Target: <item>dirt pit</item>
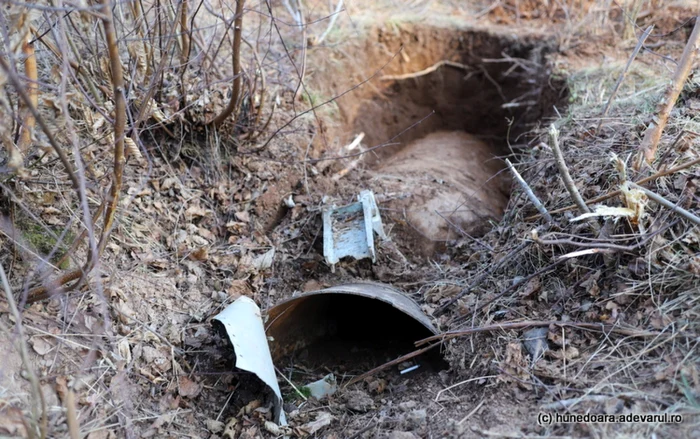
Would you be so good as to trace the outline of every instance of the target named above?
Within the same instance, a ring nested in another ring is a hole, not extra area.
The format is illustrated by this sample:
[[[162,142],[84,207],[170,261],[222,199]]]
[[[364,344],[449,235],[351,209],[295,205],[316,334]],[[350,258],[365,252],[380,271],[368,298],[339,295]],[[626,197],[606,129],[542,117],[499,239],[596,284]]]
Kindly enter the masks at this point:
[[[293,365],[299,362],[313,370],[332,370],[342,373],[358,374],[416,350],[414,342],[435,334],[436,330],[417,304],[400,292],[384,284],[368,283],[357,283],[338,286],[297,297],[278,305],[268,313],[269,320],[266,332],[271,338],[270,346],[274,362]],[[443,366],[439,353],[434,351],[422,358],[435,367]]]
[[[506,29],[455,28],[454,23],[446,23],[444,27],[410,24],[373,30],[365,45],[347,53],[354,61],[352,66],[335,62],[330,70],[356,71],[355,81],[370,77],[369,84],[339,98],[337,104],[343,120],[339,136],[347,146],[357,134],[364,133],[363,162],[368,172],[366,180],[378,196],[383,215],[396,225],[394,229],[404,242],[413,242],[413,252],[428,255],[442,247],[444,242],[467,235],[481,235],[489,229],[491,220],[499,221],[508,203],[510,183],[502,157],[509,155],[516,160],[519,152],[528,148],[532,140],[527,134],[549,115],[566,94],[563,80],[552,78],[547,56],[555,46],[554,40],[545,35],[533,33],[515,35]],[[344,75],[328,75],[335,79],[328,92],[333,93],[348,89],[351,84],[338,80]],[[367,66],[361,72],[357,66]]]

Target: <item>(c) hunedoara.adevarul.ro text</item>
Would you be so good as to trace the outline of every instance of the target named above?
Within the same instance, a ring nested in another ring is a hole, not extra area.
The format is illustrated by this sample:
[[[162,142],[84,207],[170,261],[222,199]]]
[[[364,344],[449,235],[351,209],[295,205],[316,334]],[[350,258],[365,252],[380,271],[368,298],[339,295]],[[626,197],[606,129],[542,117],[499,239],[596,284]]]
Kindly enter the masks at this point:
[[[539,412],[537,421],[539,425],[548,425],[564,423],[683,423],[683,416],[679,414],[671,414],[667,413],[657,414],[590,414],[553,413]]]

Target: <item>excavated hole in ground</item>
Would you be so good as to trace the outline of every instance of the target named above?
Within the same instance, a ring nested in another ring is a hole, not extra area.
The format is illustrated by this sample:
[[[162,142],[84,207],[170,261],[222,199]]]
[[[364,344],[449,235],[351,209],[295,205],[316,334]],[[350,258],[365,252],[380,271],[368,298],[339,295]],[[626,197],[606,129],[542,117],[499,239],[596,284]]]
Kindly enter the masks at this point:
[[[398,54],[371,87],[364,87],[341,98],[337,102],[344,121],[343,133],[348,145],[355,134],[364,133],[364,148],[387,144],[364,155],[364,163],[370,170],[371,185],[380,198],[383,216],[394,225],[393,234],[417,255],[431,255],[444,247],[444,243],[468,234],[474,236],[482,235],[503,216],[510,196],[511,180],[502,157],[527,147],[531,138],[526,134],[545,118],[553,114],[555,105],[561,106],[567,93],[564,80],[554,78],[546,56],[554,50],[554,37],[529,34],[518,35],[505,31],[449,28],[405,25],[398,30],[375,30],[365,46],[357,51],[357,65],[367,66],[363,74],[369,76],[386,64],[387,54]]]
[[[336,294],[327,294],[309,297],[288,310],[268,328],[268,335],[272,335],[274,340],[271,344],[273,359],[285,367],[300,363],[310,370],[331,370],[338,374],[358,374],[399,357],[416,349],[413,342],[434,335],[431,331],[410,316],[383,301],[354,295]],[[437,349],[422,364],[430,368],[443,366]],[[290,317],[284,318],[285,313],[294,314]]]
[[[392,54],[399,54],[370,83],[336,99],[343,123],[331,135],[346,146],[360,133],[364,133],[363,148],[383,145],[357,159],[337,161],[335,172],[342,176],[344,170],[358,165],[365,168],[360,181],[351,176],[339,178],[338,192],[353,196],[366,187],[373,189],[379,200],[383,218],[399,248],[413,255],[430,256],[444,248],[444,244],[464,234],[481,235],[503,216],[510,197],[511,182],[502,157],[527,148],[531,139],[528,135],[567,95],[564,81],[552,77],[547,55],[554,50],[552,39],[541,35],[516,35],[488,30],[462,29],[404,25],[389,32],[381,29],[373,31],[364,43],[344,52],[346,63],[330,57],[319,62],[324,74],[320,86],[324,93],[339,95],[357,83],[357,79],[370,77],[383,67]],[[301,364],[309,370],[334,370],[340,373],[358,373],[414,350],[414,342],[426,335],[390,307],[356,298],[329,298],[321,308],[304,312],[304,334],[324,333],[317,343],[301,347],[289,340],[281,364],[291,370]],[[358,151],[340,149],[331,155],[347,155]]]

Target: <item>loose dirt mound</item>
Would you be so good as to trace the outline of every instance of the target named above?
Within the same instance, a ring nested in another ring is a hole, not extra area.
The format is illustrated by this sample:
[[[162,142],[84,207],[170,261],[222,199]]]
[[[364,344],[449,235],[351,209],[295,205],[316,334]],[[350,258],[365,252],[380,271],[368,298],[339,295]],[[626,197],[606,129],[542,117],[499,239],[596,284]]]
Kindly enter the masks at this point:
[[[383,193],[397,195],[381,205],[398,224],[403,223],[429,242],[422,249],[424,253],[434,250],[431,242],[453,239],[461,234],[479,234],[484,232],[489,219],[499,219],[502,215],[509,198],[510,180],[502,171],[504,162],[494,156],[493,148],[486,143],[467,133],[456,131],[438,131],[411,143],[376,169],[374,178],[382,183]]]

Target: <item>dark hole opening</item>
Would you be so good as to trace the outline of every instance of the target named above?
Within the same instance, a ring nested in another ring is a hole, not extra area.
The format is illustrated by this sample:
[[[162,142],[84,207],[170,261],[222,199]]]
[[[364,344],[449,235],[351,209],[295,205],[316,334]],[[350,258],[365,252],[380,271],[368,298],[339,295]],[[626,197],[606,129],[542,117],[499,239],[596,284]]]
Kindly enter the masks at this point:
[[[383,301],[350,294],[319,294],[296,299],[279,317],[271,315],[267,334],[274,338],[270,345],[274,362],[283,365],[299,363],[312,370],[330,369],[337,373],[345,372],[354,374],[361,373],[416,350],[415,341],[431,336],[433,332],[410,316]],[[434,349],[433,355],[425,357],[430,367],[440,367],[438,349]]]

